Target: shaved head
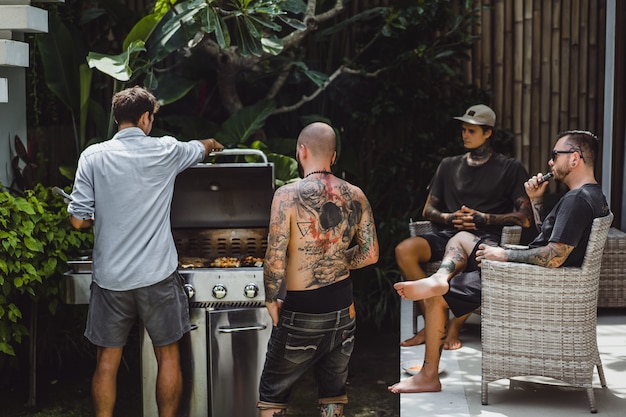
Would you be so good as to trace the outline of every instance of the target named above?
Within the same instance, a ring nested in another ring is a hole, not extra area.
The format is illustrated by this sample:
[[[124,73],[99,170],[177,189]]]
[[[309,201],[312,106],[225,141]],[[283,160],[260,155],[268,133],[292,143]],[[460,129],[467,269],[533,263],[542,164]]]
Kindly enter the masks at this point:
[[[298,145],[304,144],[309,150],[313,156],[318,158],[326,156],[331,158],[334,153],[336,148],[336,138],[335,133],[332,127],[325,123],[320,122],[316,122],[306,126],[301,132],[298,138]]]

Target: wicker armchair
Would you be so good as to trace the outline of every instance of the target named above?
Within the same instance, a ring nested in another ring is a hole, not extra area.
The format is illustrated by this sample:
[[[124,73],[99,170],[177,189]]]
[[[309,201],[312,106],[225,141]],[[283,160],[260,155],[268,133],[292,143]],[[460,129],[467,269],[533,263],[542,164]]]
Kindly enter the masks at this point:
[[[504,226],[502,230],[501,244],[508,244],[515,245],[519,243],[521,238],[522,230],[521,226]],[[430,221],[426,220],[420,221],[410,221],[409,226],[410,236],[413,237],[431,232],[434,230],[433,225]],[[433,261],[421,265],[423,270],[427,276],[434,274],[438,269],[442,261]],[[418,302],[413,302],[413,331],[416,335],[418,331],[417,326],[417,319],[421,312]]]
[[[508,262],[484,261],[482,265],[482,307],[481,311],[482,349],[482,404],[486,405],[488,401],[488,383],[501,379],[519,376],[540,376],[553,378],[586,389],[591,412],[597,412],[592,383],[594,365],[598,370],[601,383],[604,388],[606,383],[598,350],[596,332],[599,279],[602,255],[613,216],[612,212],[608,216],[594,220],[582,267],[543,268],[539,266]]]

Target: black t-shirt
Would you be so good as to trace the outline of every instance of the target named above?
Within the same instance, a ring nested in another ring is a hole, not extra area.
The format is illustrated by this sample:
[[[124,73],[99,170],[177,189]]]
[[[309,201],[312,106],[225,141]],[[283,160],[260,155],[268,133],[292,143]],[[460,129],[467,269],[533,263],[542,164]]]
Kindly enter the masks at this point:
[[[494,154],[485,164],[478,166],[470,166],[467,162],[465,155],[461,155],[443,158],[429,186],[430,193],[442,202],[442,207],[438,207],[439,211],[451,213],[460,209],[463,205],[481,212],[491,214],[502,214],[515,212],[515,201],[521,197],[527,197],[523,184],[530,177],[520,161],[500,154]],[[501,226],[494,226],[486,230],[501,233]]]
[[[545,246],[550,242],[556,242],[574,246],[574,250],[570,254],[562,266],[581,266],[584,257],[592,225],[593,219],[605,216],[609,213],[609,208],[601,188],[598,184],[587,184],[579,188],[567,192],[547,215],[542,224],[541,233],[529,244],[531,248]]]

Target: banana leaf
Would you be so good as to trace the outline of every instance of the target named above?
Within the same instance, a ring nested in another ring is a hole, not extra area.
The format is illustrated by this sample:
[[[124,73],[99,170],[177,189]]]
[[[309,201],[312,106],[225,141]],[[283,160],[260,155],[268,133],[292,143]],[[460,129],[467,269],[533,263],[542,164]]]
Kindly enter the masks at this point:
[[[216,139],[225,145],[231,145],[243,144],[249,139],[252,134],[264,126],[267,119],[275,109],[276,103],[272,100],[263,100],[251,106],[242,109],[236,113],[223,123],[221,129],[216,135]]]
[[[75,42],[66,26],[62,23],[57,14],[53,13],[49,13],[49,33],[38,35],[37,42],[37,46],[41,56],[45,74],[45,80],[48,87],[70,111],[75,118],[80,111],[79,70],[78,72],[79,65],[74,47],[73,46]]]

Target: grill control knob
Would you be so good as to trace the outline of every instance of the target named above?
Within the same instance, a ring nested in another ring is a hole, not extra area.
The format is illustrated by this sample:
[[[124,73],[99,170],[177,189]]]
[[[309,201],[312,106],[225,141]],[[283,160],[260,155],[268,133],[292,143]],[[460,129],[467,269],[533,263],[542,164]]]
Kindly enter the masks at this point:
[[[259,289],[257,285],[253,283],[250,283],[245,286],[244,291],[244,295],[248,298],[254,298],[258,295],[259,291]]]
[[[193,298],[195,294],[195,291],[194,287],[190,284],[187,283],[183,285],[184,289],[184,290],[187,295],[189,299]]]
[[[212,292],[214,297],[218,299],[222,299],[226,296],[227,292],[227,291],[226,287],[222,284],[217,284],[213,287]]]

